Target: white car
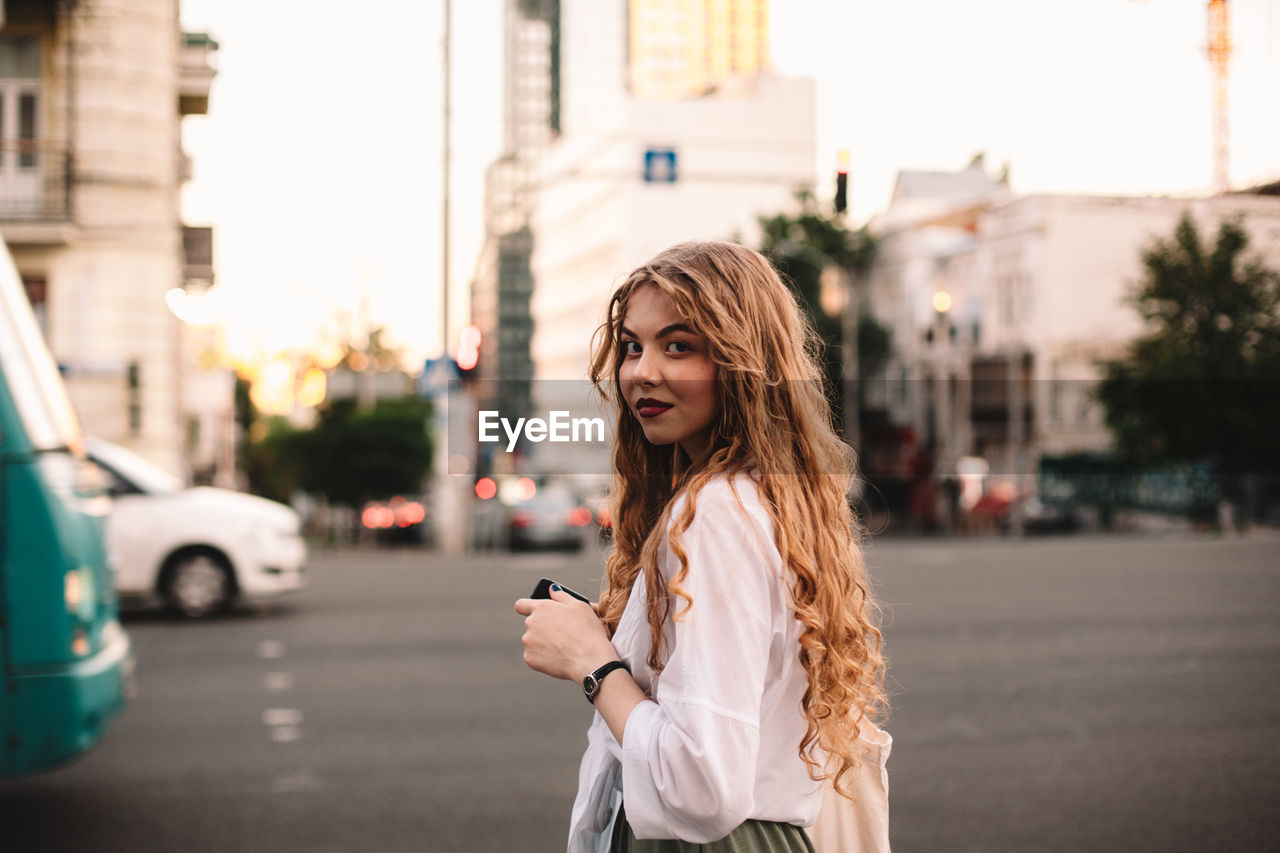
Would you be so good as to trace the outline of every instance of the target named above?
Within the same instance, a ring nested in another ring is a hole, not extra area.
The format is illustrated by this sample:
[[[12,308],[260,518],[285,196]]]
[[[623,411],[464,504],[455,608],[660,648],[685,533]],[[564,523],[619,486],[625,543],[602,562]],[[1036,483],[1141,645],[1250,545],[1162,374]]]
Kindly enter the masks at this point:
[[[189,618],[200,618],[227,610],[235,601],[263,599],[296,590],[305,585],[306,548],[301,536],[299,516],[292,508],[266,499],[234,491],[207,487],[185,488],[179,480],[131,451],[98,439],[87,439],[88,456],[104,471],[114,503],[107,524],[107,550],[121,597],[158,597],[174,611]]]

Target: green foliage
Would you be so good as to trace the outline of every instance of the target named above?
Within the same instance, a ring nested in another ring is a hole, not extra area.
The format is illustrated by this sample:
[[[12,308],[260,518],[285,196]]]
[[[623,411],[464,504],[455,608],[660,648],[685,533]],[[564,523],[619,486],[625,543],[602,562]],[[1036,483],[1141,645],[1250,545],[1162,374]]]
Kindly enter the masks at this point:
[[[244,469],[248,477],[251,491],[262,496],[288,504],[294,494],[302,488],[306,463],[303,447],[305,433],[292,426],[284,417],[273,417],[260,426],[261,437],[248,443],[244,451]]]
[[[1222,222],[1214,246],[1203,244],[1193,221],[1184,214],[1170,241],[1158,241],[1143,254],[1144,277],[1132,301],[1149,327],[1121,359],[1104,364],[1104,377],[1097,391],[1118,446],[1129,459],[1144,464],[1209,460],[1228,476],[1280,462],[1280,326],[1280,274],[1245,256],[1248,238],[1239,222]]]
[[[434,445],[428,429],[431,413],[431,403],[411,397],[379,401],[372,409],[359,411],[352,400],[335,401],[322,410],[314,429],[298,431],[281,420],[273,421],[263,439],[252,446],[250,476],[256,492],[283,500],[298,489],[325,497],[332,504],[357,508],[370,501],[419,492],[430,471]]]
[[[432,441],[427,429],[431,408],[428,402],[413,397],[390,401],[381,401],[371,410],[359,411],[350,400],[336,402],[323,411],[319,421],[307,439],[309,459],[314,460],[303,480],[306,490],[325,496],[331,504],[358,507],[369,501],[418,492],[429,473],[432,455]]]

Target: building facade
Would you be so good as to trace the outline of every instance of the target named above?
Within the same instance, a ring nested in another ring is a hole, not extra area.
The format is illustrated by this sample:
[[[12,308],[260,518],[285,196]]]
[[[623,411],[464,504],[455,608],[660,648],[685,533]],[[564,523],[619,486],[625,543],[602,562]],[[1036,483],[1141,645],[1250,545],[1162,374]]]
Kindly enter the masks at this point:
[[[727,79],[750,78],[770,69],[768,0],[632,0],[629,4],[629,79],[631,92],[637,96],[669,99],[700,96],[713,91]]]
[[[981,457],[994,477],[1024,484],[1016,478],[1034,473],[1041,456],[1108,451],[1112,438],[1093,394],[1103,360],[1118,357],[1144,327],[1129,299],[1143,275],[1142,253],[1157,240],[1168,240],[1184,212],[1193,216],[1203,239],[1212,239],[1222,221],[1239,217],[1250,238],[1249,254],[1280,269],[1280,199],[1261,195],[1233,194],[1194,198],[1033,195],[1018,197],[996,181],[983,193],[954,192],[955,202],[889,210],[883,218],[880,253],[867,285],[872,312],[893,331],[895,353],[881,380],[871,384],[872,404],[891,424],[907,428],[939,480],[955,476],[962,457]]]
[[[471,322],[480,328],[483,337],[478,371],[486,396],[493,398],[501,387],[504,397],[488,402],[512,412],[529,410],[528,387],[533,375],[530,347],[533,326],[528,306],[533,287],[530,263],[534,236],[529,225],[537,194],[537,166],[543,151],[561,131],[561,0],[506,0],[504,20],[504,90],[503,151],[486,172],[485,238],[470,286]]]
[[[185,286],[188,277],[179,192],[189,168],[180,148],[181,117],[206,111],[214,72],[210,60],[217,46],[206,37],[181,33],[177,0],[96,0],[74,3],[33,0],[6,0],[0,38],[0,225],[87,432],[127,445],[175,473],[190,475],[187,448],[200,432],[184,414],[184,352],[193,357],[201,348],[184,340],[185,330],[166,302],[166,295]],[[211,258],[198,258],[192,279],[212,281]]]

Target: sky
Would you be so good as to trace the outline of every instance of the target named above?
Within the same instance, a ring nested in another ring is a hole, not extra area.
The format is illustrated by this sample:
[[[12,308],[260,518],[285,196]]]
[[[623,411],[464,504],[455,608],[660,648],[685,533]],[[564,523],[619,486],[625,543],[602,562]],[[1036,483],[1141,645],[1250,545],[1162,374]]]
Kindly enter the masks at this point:
[[[183,145],[195,164],[182,201],[187,224],[214,224],[219,298],[230,347],[241,356],[315,346],[340,320],[365,311],[415,362],[439,352],[443,165],[443,0],[367,0],[357,6],[332,0],[180,0],[183,29],[207,32],[219,42],[209,114],[184,119]],[[1008,162],[1013,190],[1020,192],[1205,195],[1212,184],[1212,94],[1204,0],[774,0],[770,7],[773,62],[777,73],[817,80],[818,194],[830,198],[839,149],[850,151],[850,218],[859,223],[885,209],[900,169],[959,169],[981,150],[991,172]],[[466,290],[483,238],[483,171],[501,149],[502,0],[453,0],[453,107],[450,223],[451,335],[466,324]],[[1231,184],[1242,188],[1280,177],[1280,0],[1230,0],[1233,44],[1230,89]]]

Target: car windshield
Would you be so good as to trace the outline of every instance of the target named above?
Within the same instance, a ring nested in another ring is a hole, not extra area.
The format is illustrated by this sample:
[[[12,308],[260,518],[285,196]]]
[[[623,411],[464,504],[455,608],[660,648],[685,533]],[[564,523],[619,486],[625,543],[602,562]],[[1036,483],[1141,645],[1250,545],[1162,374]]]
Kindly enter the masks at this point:
[[[124,448],[96,438],[88,438],[87,443],[88,454],[93,461],[134,489],[147,494],[174,494],[184,489],[181,480],[165,471],[151,462]]]

